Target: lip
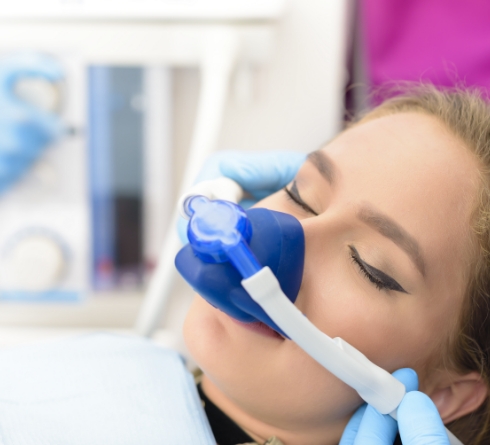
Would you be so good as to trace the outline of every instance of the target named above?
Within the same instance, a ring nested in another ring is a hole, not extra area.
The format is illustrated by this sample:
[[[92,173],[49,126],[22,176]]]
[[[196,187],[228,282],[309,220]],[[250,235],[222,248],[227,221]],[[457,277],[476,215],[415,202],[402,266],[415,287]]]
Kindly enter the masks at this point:
[[[279,339],[284,340],[285,338],[277,332],[265,324],[259,321],[246,323],[242,322],[230,317],[233,322],[238,325],[250,331],[255,333],[266,337]]]

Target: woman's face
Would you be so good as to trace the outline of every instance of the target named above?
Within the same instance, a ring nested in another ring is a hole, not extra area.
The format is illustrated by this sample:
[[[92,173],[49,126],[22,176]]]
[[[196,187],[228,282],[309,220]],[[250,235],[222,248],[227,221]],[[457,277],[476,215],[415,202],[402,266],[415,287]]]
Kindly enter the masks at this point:
[[[372,361],[390,372],[403,367],[415,368],[421,378],[421,388],[430,373],[428,363],[435,358],[454,328],[461,307],[466,266],[471,257],[469,223],[477,188],[477,164],[467,149],[435,118],[414,112],[384,116],[362,123],[344,132],[321,150],[310,155],[286,191],[279,191],[256,205],[292,214],[302,222],[306,243],[304,276],[296,305],[312,323],[331,337],[341,337],[363,353]],[[325,370],[292,342],[245,328],[197,296],[186,321],[185,338],[191,353],[206,375],[205,387],[211,397],[240,424],[259,437],[275,434],[279,431],[324,431],[338,439],[349,416],[361,402],[356,393]]]

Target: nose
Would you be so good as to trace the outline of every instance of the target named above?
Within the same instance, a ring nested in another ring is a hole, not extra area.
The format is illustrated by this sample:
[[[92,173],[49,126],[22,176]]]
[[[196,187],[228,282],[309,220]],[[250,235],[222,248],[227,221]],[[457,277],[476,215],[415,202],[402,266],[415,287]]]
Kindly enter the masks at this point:
[[[349,231],[346,225],[346,215],[336,211],[336,209],[328,210],[317,216],[309,218],[304,218],[299,221],[303,230],[305,242],[304,268],[301,286],[295,304],[300,310],[304,312],[308,310],[308,302],[306,296],[313,292],[318,292],[318,283],[329,279],[330,269],[329,262],[338,261],[338,253],[342,248],[345,243],[346,235]]]

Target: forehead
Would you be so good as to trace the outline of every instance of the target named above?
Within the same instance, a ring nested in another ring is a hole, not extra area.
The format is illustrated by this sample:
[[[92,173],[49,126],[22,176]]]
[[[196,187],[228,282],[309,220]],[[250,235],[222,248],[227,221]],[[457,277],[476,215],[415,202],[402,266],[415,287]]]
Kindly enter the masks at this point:
[[[437,261],[451,253],[452,257],[457,251],[462,255],[468,243],[470,218],[478,188],[478,175],[477,162],[469,149],[438,120],[434,117],[418,113],[399,113],[378,118],[361,123],[344,132],[323,149],[338,169],[338,203],[369,202],[398,222],[417,239],[428,259]]]

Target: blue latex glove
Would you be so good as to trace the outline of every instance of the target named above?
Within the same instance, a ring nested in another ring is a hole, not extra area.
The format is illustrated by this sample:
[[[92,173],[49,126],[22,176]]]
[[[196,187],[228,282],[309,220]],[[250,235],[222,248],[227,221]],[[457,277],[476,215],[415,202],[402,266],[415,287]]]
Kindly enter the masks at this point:
[[[33,163],[47,146],[63,133],[62,123],[58,115],[43,110],[20,99],[15,93],[15,84],[19,79],[27,77],[41,78],[51,82],[57,82],[62,79],[63,73],[61,68],[54,59],[45,55],[36,53],[19,53],[0,59],[0,192],[4,191],[16,181]]]
[[[407,393],[397,410],[398,422],[388,415],[382,415],[373,407],[364,405],[357,410],[347,425],[339,445],[392,445],[399,429],[402,445],[450,445],[443,423],[435,406],[428,396],[418,391],[418,379],[415,371],[408,369],[397,370],[393,375],[407,387]]]
[[[265,197],[278,191],[292,181],[300,167],[306,159],[306,155],[298,152],[282,151],[273,151],[258,153],[230,150],[216,153],[207,160],[196,179],[195,183],[223,176],[227,177],[235,181],[250,195],[250,199],[243,200],[240,204],[243,208],[247,208]],[[178,224],[179,236],[184,245],[187,241],[187,221],[181,218]]]

